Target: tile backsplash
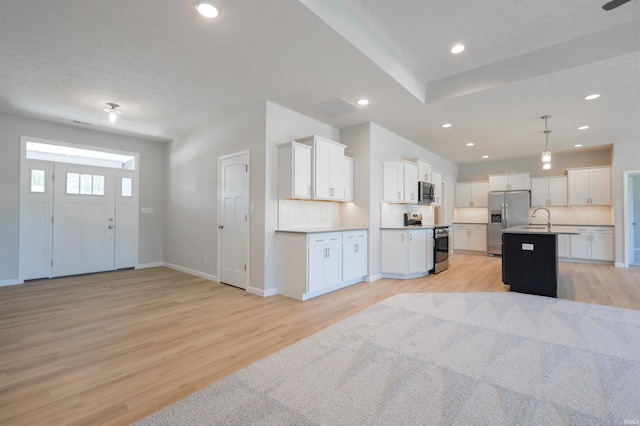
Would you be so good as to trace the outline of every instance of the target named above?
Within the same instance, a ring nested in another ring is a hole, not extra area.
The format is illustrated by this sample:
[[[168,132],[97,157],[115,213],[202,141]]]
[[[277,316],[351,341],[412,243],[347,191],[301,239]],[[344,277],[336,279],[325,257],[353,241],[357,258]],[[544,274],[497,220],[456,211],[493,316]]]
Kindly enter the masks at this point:
[[[434,226],[434,207],[425,205],[398,204],[392,203],[381,203],[381,212],[380,217],[381,219],[380,228],[400,227],[404,226],[404,213],[409,212],[422,213],[423,217],[423,226]]]
[[[613,208],[609,206],[568,206],[566,207],[548,207],[551,214],[551,220],[553,224],[586,225],[614,225]],[[488,213],[486,208],[457,208],[454,212],[453,222],[460,223],[488,223]],[[536,218],[530,218],[530,223],[537,224],[545,224],[547,220],[547,213],[543,211],[538,214]],[[533,212],[535,208],[530,208],[530,216]]]
[[[324,228],[336,228],[340,227],[340,203],[332,202],[315,201],[280,199],[279,204],[278,229],[283,230],[298,230]]]

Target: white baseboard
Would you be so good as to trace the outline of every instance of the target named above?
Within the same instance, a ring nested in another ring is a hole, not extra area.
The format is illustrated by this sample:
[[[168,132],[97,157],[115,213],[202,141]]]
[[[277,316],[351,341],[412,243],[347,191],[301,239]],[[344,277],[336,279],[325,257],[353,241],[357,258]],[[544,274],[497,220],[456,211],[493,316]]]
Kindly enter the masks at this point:
[[[22,280],[17,279],[13,279],[11,280],[6,280],[0,281],[0,287],[4,286],[8,286],[15,285],[23,284],[25,282]]]
[[[382,274],[378,274],[374,275],[370,275],[365,277],[364,281],[369,282],[373,282],[383,278]]]
[[[156,267],[160,267],[165,266],[165,263],[163,262],[156,262],[152,263],[139,264],[134,268],[137,269],[143,269]]]
[[[264,290],[249,286],[246,290],[247,292],[263,297],[267,297],[272,296],[278,294],[276,289],[272,289]]]
[[[164,261],[163,266],[176,270],[200,277],[206,279],[213,281],[218,282],[218,278],[216,276],[187,268],[165,262]]]
[[[626,267],[625,263],[623,262],[616,262],[615,265],[615,267]]]

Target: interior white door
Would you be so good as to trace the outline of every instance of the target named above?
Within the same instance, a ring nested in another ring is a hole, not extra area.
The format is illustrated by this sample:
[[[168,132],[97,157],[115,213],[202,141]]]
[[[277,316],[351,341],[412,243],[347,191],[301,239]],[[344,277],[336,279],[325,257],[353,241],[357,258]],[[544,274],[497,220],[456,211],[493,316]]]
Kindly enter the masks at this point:
[[[245,289],[248,287],[248,251],[249,247],[248,234],[249,227],[248,216],[249,192],[249,153],[243,153],[235,155],[219,158],[219,165],[220,176],[219,181],[220,188],[219,230],[219,247],[220,259],[219,278],[221,282]]]
[[[114,256],[115,224],[115,171],[111,169],[70,164],[56,163],[54,167],[54,187],[52,273],[53,277],[111,270],[115,269]]]

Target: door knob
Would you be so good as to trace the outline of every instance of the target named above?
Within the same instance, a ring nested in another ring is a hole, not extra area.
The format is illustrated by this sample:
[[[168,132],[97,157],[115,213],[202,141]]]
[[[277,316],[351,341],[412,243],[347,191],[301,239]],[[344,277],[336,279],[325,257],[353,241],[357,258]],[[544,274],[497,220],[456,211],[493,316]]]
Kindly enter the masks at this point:
[[[109,229],[113,229],[115,227],[113,225],[109,225],[108,227]]]
[[[224,228],[223,225],[219,225],[218,228],[219,229],[223,229]]]

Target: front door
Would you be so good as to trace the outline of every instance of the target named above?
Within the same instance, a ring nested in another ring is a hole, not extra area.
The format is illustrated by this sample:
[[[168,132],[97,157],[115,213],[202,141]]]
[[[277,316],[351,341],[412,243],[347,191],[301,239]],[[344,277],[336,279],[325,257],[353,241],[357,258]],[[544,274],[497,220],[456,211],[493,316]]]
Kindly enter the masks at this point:
[[[115,171],[111,169],[68,164],[56,163],[54,167],[54,187],[52,269],[52,277],[111,270],[115,269],[114,257],[115,247]]]
[[[248,250],[249,246],[248,233],[249,226],[248,217],[249,193],[249,153],[240,153],[219,158],[219,167],[220,175],[219,179],[220,191],[219,225],[218,223],[220,263],[219,278],[221,282],[245,289],[248,287]]]

